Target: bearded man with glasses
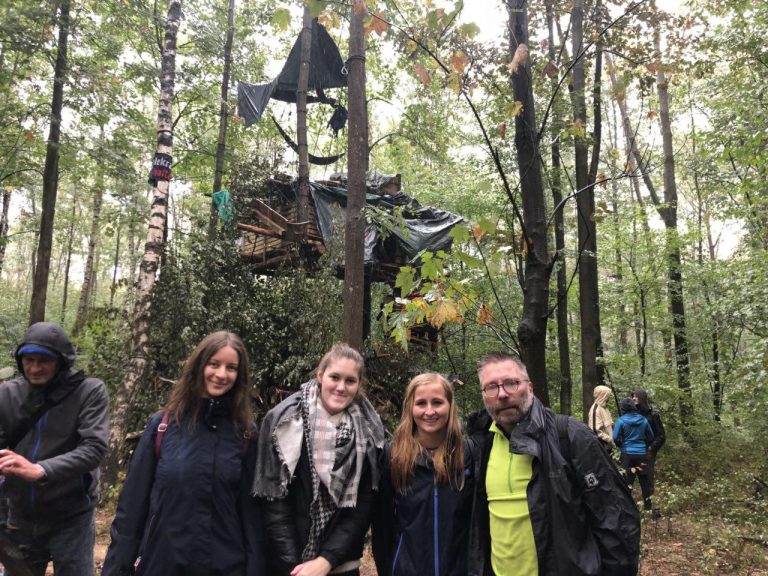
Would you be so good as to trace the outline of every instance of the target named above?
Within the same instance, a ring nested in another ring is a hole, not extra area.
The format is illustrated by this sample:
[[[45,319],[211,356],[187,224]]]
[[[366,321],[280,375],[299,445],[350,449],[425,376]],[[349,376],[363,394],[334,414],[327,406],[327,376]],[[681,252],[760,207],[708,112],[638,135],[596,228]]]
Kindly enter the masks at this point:
[[[479,445],[481,454],[476,481],[476,548],[482,562],[484,575],[513,576],[632,576],[637,574],[639,558],[640,522],[638,509],[625,483],[595,436],[585,424],[573,418],[556,415],[536,398],[526,369],[520,358],[503,353],[492,353],[483,357],[478,364],[478,374],[485,408],[469,417],[467,428],[471,440]]]

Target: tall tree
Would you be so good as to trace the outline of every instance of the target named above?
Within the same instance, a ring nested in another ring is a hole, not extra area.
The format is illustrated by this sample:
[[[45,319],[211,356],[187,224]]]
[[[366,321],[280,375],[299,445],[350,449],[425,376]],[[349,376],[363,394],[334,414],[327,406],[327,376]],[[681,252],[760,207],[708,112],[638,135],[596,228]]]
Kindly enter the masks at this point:
[[[235,0],[228,0],[227,30],[224,48],[224,64],[221,83],[221,95],[219,111],[219,130],[217,143],[214,180],[212,193],[221,190],[225,157],[228,119],[229,115],[228,103],[229,81],[232,62],[232,50],[234,31]],[[213,239],[215,235],[217,217],[216,208],[212,202],[209,226],[209,239]]]
[[[98,170],[96,174],[96,181],[93,192],[93,202],[91,212],[91,226],[88,243],[88,250],[86,258],[83,281],[78,306],[76,318],[72,334],[77,336],[85,324],[89,304],[94,286],[95,276],[95,263],[101,228],[101,213],[105,188],[104,170]],[[100,141],[102,148],[106,150],[105,143],[104,127],[103,124],[100,128]]]
[[[0,214],[0,273],[2,273],[7,248],[9,224],[9,214],[11,198],[11,189],[4,189],[2,191],[2,208]]]
[[[309,195],[309,167],[307,129],[307,96],[310,72],[312,36],[312,18],[309,4],[305,3],[302,22],[301,42],[300,65],[297,86],[297,140],[299,163],[298,186],[297,221],[306,222],[308,217]]]
[[[604,376],[601,361],[602,352],[597,257],[597,231],[595,217],[595,184],[601,140],[600,78],[602,67],[601,51],[598,46],[595,64],[595,91],[593,95],[594,119],[592,160],[590,164],[587,130],[585,66],[584,19],[584,0],[573,0],[571,21],[574,64],[572,74],[575,143],[575,166],[578,216],[577,220],[579,248],[579,291],[581,330],[582,382],[582,405],[585,418],[593,401],[593,390],[596,385],[603,384]],[[596,6],[596,13],[600,11],[600,2]]]
[[[345,272],[343,296],[343,338],[352,346],[360,350],[363,342],[363,304],[365,288],[364,275],[364,218],[362,212],[365,203],[366,183],[366,174],[368,163],[368,127],[366,102],[365,38],[363,24],[366,13],[365,0],[354,0],[350,19],[349,72],[348,187],[345,227]]]
[[[63,284],[63,290],[62,305],[60,319],[62,325],[65,323],[68,298],[70,270],[73,250],[75,224],[77,213],[77,200],[73,194],[72,203],[72,208],[68,230],[67,248],[65,262],[65,268]]]
[[[549,405],[545,356],[546,328],[548,314],[549,280],[551,269],[548,254],[547,217],[536,123],[531,67],[528,57],[528,0],[507,0],[510,38],[509,50],[512,62],[518,64],[512,72],[511,80],[515,101],[522,102],[522,110],[515,118],[515,141],[523,208],[523,238],[526,253],[525,266],[523,315],[517,331],[521,354],[533,383],[536,395],[545,405]]]
[[[555,214],[555,232],[556,252],[559,264],[557,270],[557,308],[556,312],[560,376],[560,414],[572,414],[572,387],[568,317],[568,283],[565,248],[565,230],[563,210],[557,210]],[[563,123],[557,110],[551,124],[552,141],[551,148],[551,188],[554,206],[559,206],[562,201],[561,178],[562,164],[559,133],[562,129]],[[554,4],[552,0],[547,0],[546,5],[546,12],[549,40],[548,53],[551,64],[556,67],[557,57],[555,53],[555,25]],[[553,73],[550,82],[553,95],[557,92],[557,77]]]
[[[661,49],[661,25],[654,0],[651,4],[657,16],[654,20],[654,48],[656,56],[656,80],[659,103],[659,115],[662,137],[664,163],[663,168],[664,204],[657,203],[657,209],[666,227],[667,271],[667,286],[672,320],[677,382],[680,393],[679,400],[680,417],[684,425],[691,424],[693,413],[690,377],[690,365],[686,327],[686,319],[681,268],[682,264],[680,241],[678,230],[678,198],[675,167],[675,157],[670,110],[669,81]]]
[[[141,261],[132,321],[133,325],[130,361],[125,377],[119,387],[114,401],[109,444],[109,453],[105,469],[105,482],[113,483],[116,477],[128,419],[129,409],[139,383],[145,374],[149,356],[148,342],[151,325],[150,313],[157,272],[164,251],[169,182],[165,179],[157,179],[154,184],[147,237],[144,254]],[[157,119],[157,140],[156,153],[172,158],[173,146],[173,131],[172,104],[174,95],[177,35],[181,16],[181,0],[169,0],[162,54],[159,103]]]
[[[43,200],[36,263],[30,309],[30,324],[44,320],[52,244],[58,181],[59,146],[61,130],[61,121],[63,105],[63,91],[67,67],[67,47],[69,34],[70,16],[69,0],[61,0],[59,5],[57,54],[54,71],[53,91],[51,105],[50,125],[43,176]]]

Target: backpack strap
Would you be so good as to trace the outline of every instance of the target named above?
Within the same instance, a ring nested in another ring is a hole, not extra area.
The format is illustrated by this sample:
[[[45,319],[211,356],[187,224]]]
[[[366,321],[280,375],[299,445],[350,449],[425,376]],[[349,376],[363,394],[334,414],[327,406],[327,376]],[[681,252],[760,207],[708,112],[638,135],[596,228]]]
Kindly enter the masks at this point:
[[[163,413],[161,421],[157,428],[154,445],[155,458],[159,460],[163,438],[166,431],[167,431],[169,418],[169,413],[166,409]]]

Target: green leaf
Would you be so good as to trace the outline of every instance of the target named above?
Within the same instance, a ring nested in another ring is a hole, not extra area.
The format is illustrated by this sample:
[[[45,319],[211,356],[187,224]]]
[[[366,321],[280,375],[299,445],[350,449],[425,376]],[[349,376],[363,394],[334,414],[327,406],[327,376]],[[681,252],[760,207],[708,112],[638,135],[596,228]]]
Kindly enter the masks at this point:
[[[316,18],[326,9],[329,2],[322,0],[306,0],[308,6],[309,6],[312,18]]]
[[[272,18],[272,24],[277,30],[281,31],[285,31],[290,26],[291,20],[291,16],[290,11],[286,8],[277,8],[274,12]]]
[[[401,294],[406,295],[406,296],[412,292],[414,288],[415,269],[409,266],[401,267],[396,278],[395,287],[400,288]]]
[[[496,221],[488,218],[482,218],[478,223],[478,225],[483,234],[494,234],[497,229]]]
[[[465,252],[461,251],[455,251],[454,253],[458,259],[468,267],[471,268],[482,268],[482,262],[480,259],[470,255]]]
[[[466,243],[469,239],[469,232],[466,227],[461,225],[457,225],[452,228],[449,234],[455,242],[460,243]]]
[[[481,30],[477,24],[473,23],[467,23],[460,26],[459,29],[460,34],[470,39],[478,35]]]

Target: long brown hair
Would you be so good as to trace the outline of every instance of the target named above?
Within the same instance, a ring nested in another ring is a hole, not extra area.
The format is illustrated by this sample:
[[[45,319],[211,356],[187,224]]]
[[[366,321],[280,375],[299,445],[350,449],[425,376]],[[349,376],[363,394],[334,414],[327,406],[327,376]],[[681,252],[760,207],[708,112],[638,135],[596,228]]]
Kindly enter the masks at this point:
[[[238,354],[238,368],[235,383],[230,393],[232,397],[232,418],[237,428],[242,432],[248,432],[254,419],[250,399],[248,356],[244,344],[236,334],[226,331],[217,331],[206,336],[195,348],[185,361],[180,376],[176,382],[169,399],[164,409],[170,413],[178,425],[182,418],[190,418],[191,423],[196,422],[200,411],[201,404],[200,399],[204,397],[205,391],[204,370],[210,359],[221,349],[226,346],[233,348]]]
[[[413,378],[406,389],[400,422],[394,434],[392,449],[391,475],[394,488],[403,495],[407,490],[408,484],[414,472],[418,455],[424,450],[415,437],[417,428],[413,418],[413,407],[416,390],[421,386],[437,383],[441,384],[449,405],[449,413],[445,438],[432,456],[432,460],[435,472],[435,482],[439,485],[449,485],[458,490],[463,489],[464,479],[464,462],[462,433],[452,387],[446,378],[437,373],[422,373]]]

